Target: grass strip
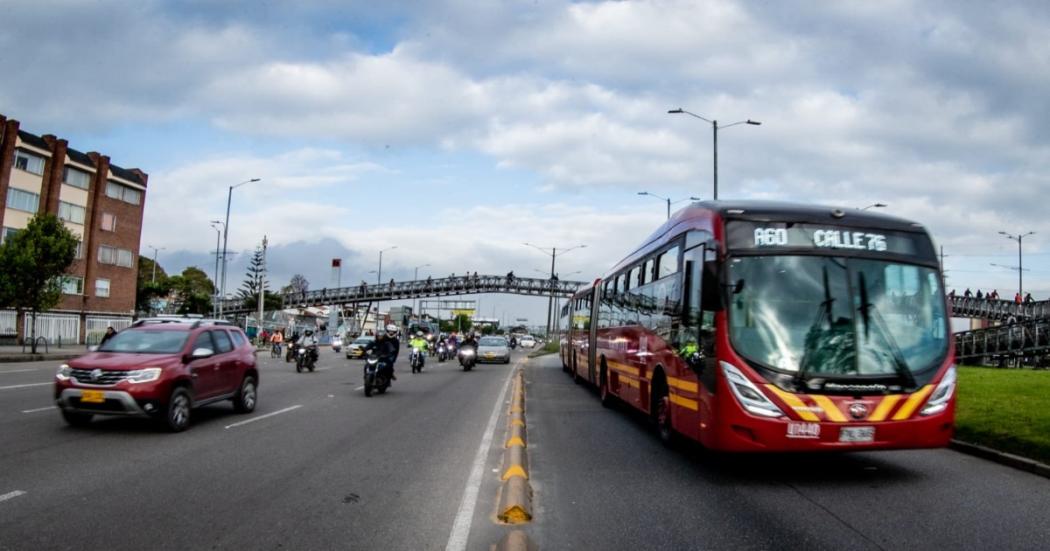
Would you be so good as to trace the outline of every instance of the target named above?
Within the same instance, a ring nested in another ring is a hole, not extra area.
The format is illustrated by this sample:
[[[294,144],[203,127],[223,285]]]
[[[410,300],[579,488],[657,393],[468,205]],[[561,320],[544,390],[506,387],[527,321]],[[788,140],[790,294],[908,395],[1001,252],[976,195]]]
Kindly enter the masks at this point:
[[[958,394],[956,418],[956,439],[981,445],[1050,464],[1050,371],[1043,370],[1001,369],[961,366],[958,371]]]

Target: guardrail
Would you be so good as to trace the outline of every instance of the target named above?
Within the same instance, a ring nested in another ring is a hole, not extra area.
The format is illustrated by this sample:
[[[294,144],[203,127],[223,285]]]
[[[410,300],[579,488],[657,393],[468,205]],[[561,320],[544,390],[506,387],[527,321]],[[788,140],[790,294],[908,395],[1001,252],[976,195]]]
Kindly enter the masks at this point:
[[[1020,358],[1032,364],[1045,365],[1050,358],[1050,318],[1024,321],[1017,323],[955,333],[955,351],[957,361],[973,361],[1004,364],[1007,359]]]
[[[481,275],[477,276],[464,276],[425,280],[408,281],[374,285],[369,284],[333,289],[325,289],[281,295],[284,308],[293,307],[335,305],[483,293],[506,293],[523,295],[569,297],[585,282],[530,278]],[[243,299],[223,300],[223,314],[238,314],[251,313],[253,309],[245,308]]]

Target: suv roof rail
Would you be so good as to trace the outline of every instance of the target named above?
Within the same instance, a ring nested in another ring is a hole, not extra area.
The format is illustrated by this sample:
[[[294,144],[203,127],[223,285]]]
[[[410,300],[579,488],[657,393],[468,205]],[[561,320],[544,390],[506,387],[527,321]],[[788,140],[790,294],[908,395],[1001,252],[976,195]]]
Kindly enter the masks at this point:
[[[203,325],[223,325],[234,326],[232,322],[220,319],[206,319],[198,315],[199,316],[193,317],[164,316],[149,318],[144,318],[134,322],[130,327],[137,327],[145,325],[177,323],[179,324],[192,323],[191,330]]]

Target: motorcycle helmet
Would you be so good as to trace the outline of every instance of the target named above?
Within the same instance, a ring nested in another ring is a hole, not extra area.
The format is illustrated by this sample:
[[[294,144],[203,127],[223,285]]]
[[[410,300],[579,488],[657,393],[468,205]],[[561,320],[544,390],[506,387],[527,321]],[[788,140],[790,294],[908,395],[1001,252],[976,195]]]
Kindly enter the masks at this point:
[[[422,338],[423,336],[423,335],[422,331],[417,331],[415,334],[416,337]]]
[[[312,336],[313,332],[312,330],[306,330],[305,333],[306,336]]]
[[[386,329],[387,334],[392,337],[396,336],[398,329],[396,325],[392,324],[388,324],[385,329]]]

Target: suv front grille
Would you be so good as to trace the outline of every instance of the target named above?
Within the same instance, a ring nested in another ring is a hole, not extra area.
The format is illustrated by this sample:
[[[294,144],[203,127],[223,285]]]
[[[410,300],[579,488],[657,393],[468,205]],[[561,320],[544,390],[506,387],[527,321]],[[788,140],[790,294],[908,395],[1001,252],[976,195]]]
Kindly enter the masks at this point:
[[[83,384],[100,385],[113,385],[118,383],[127,378],[128,371],[101,370],[101,375],[96,380],[92,376],[93,369],[73,369],[71,376],[78,382]]]

